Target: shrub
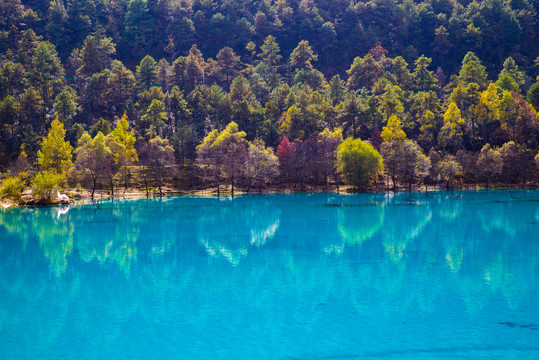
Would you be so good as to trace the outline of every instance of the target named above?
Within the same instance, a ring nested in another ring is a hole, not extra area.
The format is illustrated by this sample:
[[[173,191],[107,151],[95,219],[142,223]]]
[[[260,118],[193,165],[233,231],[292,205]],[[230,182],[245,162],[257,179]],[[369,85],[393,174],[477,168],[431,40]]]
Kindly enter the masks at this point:
[[[0,188],[0,199],[9,199],[15,201],[21,201],[21,194],[25,186],[25,181],[23,176],[19,176],[6,179]]]
[[[53,198],[55,190],[58,190],[61,186],[64,180],[64,177],[51,171],[47,171],[43,172],[39,172],[34,178],[31,184],[34,196],[37,199],[51,201]]]

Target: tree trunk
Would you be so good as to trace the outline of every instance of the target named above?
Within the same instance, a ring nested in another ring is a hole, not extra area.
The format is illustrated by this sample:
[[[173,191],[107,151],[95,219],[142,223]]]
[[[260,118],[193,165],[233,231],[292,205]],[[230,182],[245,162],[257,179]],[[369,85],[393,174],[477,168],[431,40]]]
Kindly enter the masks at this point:
[[[124,195],[128,188],[128,171],[127,166],[125,166],[124,171]]]
[[[96,178],[94,178],[93,181],[93,186],[91,196],[92,201],[94,199],[94,195],[96,188]]]

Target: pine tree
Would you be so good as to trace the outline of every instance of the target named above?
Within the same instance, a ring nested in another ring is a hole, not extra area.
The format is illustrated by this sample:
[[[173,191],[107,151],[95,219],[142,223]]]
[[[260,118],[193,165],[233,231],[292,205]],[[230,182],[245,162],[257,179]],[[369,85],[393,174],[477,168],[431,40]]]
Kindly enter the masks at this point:
[[[46,138],[43,139],[41,150],[38,151],[38,162],[42,170],[47,171],[53,171],[57,174],[64,175],[73,166],[72,157],[73,147],[65,139],[65,131],[64,126],[57,118],[52,121],[50,130]]]
[[[147,55],[142,59],[140,63],[136,68],[136,75],[138,87],[142,90],[147,90],[156,83],[158,71],[156,62],[151,56]]]
[[[312,69],[312,62],[317,61],[318,57],[313,51],[308,41],[302,40],[294,50],[290,56],[290,62],[291,66],[297,68],[301,69],[305,68],[308,69]]]
[[[433,76],[433,71],[427,70],[433,60],[423,55],[415,61],[415,66],[416,66],[412,75],[416,85],[416,87],[422,91],[425,91],[433,89],[436,87],[437,79]]]

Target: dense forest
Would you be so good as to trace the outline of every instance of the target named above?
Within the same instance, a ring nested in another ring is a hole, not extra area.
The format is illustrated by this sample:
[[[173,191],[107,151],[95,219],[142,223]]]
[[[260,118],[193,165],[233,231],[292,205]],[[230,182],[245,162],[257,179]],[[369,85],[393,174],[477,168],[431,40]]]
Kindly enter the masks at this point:
[[[148,0],[0,0],[0,170],[8,175],[3,192],[11,193],[30,183],[36,193],[66,183],[107,189],[137,185],[160,190],[171,182],[181,187],[228,184],[250,189],[276,184],[323,186],[344,183],[364,188],[382,180],[410,187],[422,181],[486,183],[524,184],[537,176],[539,137],[539,25],[537,18],[539,1],[397,0],[356,1],[352,0]]]

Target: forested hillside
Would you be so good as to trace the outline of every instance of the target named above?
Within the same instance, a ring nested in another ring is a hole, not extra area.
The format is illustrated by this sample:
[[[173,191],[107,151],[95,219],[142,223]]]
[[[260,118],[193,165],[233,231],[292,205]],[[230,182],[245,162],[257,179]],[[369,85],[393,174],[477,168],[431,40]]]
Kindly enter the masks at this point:
[[[117,183],[128,165],[138,164],[151,170],[152,186],[161,188],[165,174],[156,175],[156,171],[170,163],[199,165],[198,177],[209,184],[228,183],[262,187],[271,182],[322,185],[342,181],[364,187],[383,176],[410,185],[426,177],[451,180],[464,176],[468,181],[502,181],[508,184],[529,181],[536,171],[534,159],[539,146],[539,42],[538,1],[396,0],[300,0],[255,1],[249,0],[92,0],[0,0],[0,170],[12,172],[44,170],[66,175],[72,168],[92,180],[93,186]],[[359,178],[347,161],[372,153],[365,178]],[[44,153],[48,135],[50,145],[64,146],[61,152]],[[365,140],[372,149],[344,138]]]

